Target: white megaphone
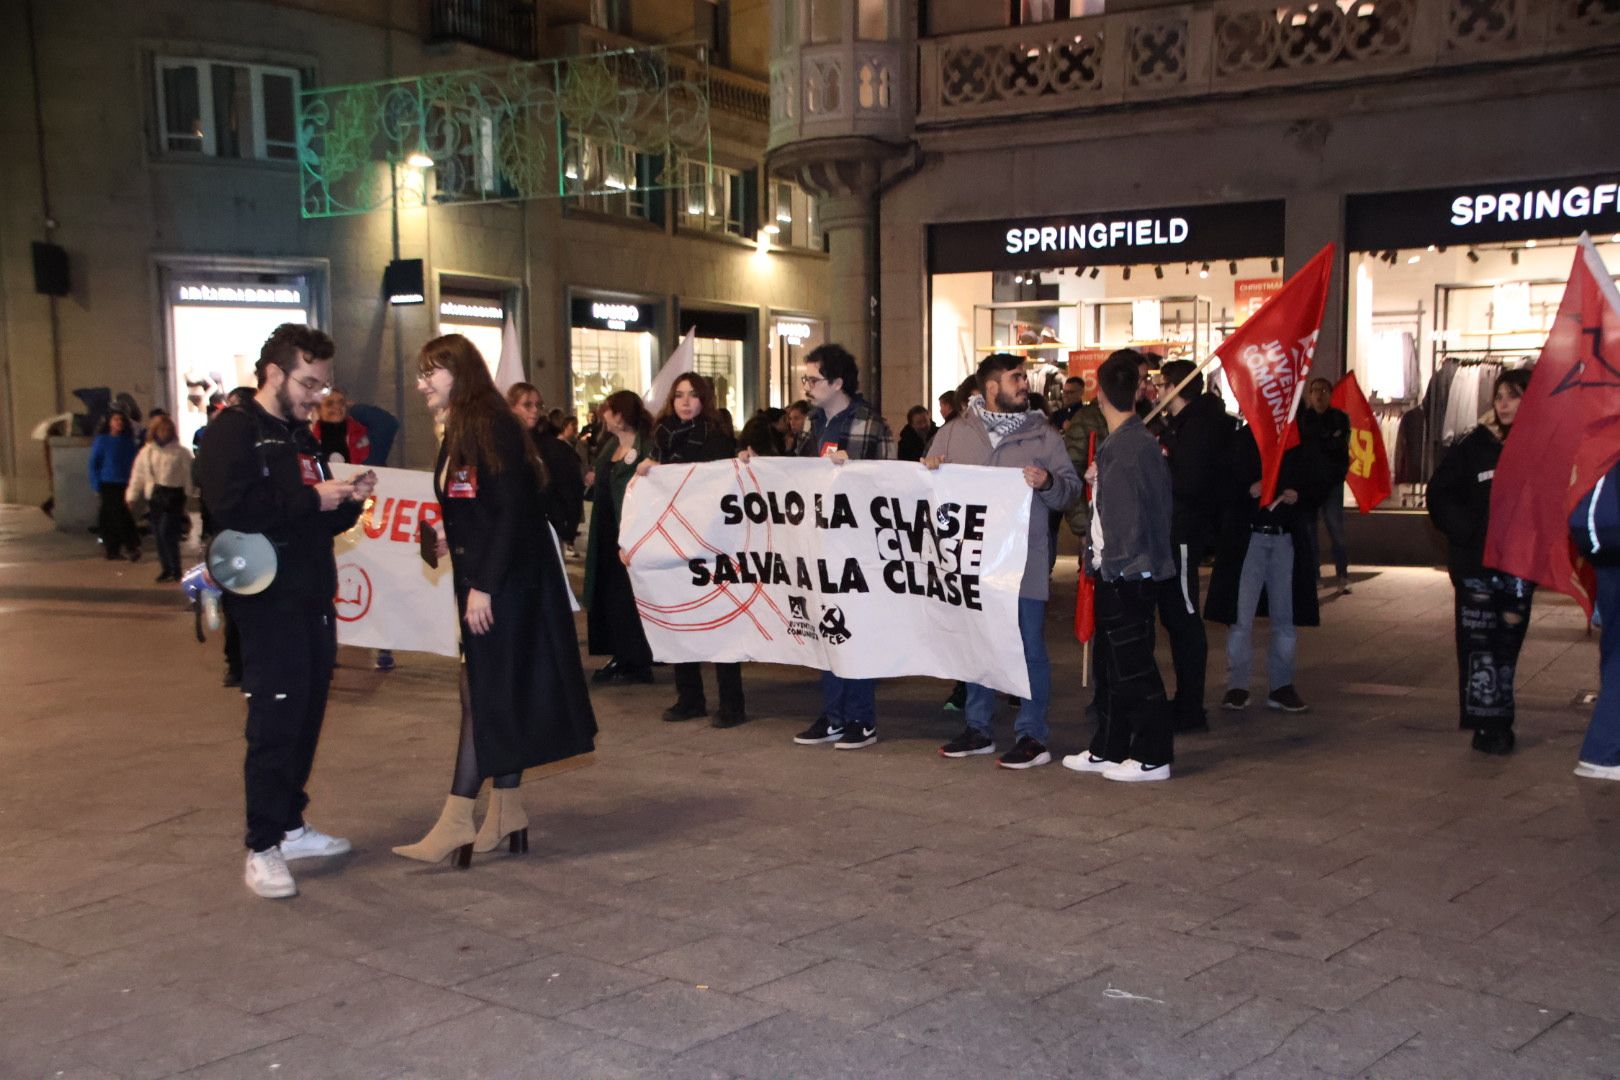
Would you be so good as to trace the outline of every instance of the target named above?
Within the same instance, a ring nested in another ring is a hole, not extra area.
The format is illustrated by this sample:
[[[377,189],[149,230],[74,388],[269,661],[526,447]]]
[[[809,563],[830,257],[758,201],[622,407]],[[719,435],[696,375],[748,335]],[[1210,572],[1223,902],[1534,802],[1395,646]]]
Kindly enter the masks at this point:
[[[222,590],[238,595],[254,595],[267,589],[276,576],[278,561],[274,547],[265,535],[223,530],[213,537],[205,556],[208,573]]]

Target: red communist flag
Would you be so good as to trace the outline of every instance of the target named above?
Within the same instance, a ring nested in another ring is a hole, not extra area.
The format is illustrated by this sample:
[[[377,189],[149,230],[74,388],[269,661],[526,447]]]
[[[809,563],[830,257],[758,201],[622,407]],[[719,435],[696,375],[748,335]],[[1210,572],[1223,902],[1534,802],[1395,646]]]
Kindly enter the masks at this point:
[[[1075,634],[1078,641],[1083,644],[1088,643],[1095,634],[1095,597],[1094,582],[1085,564],[1087,539],[1082,537],[1081,550],[1081,564],[1078,577],[1075,619]],[[1095,462],[1097,434],[1094,430],[1088,437],[1088,462]],[[1091,486],[1087,483],[1082,497],[1091,502],[1093,495]]]
[[[1392,491],[1391,472],[1386,449],[1378,422],[1354,374],[1350,371],[1332,389],[1331,404],[1347,414],[1350,424],[1350,465],[1345,481],[1356,498],[1360,512],[1365,514],[1389,497]]]
[[[1620,460],[1620,293],[1589,238],[1583,235],[1560,307],[1500,458],[1493,481],[1484,564],[1573,596],[1590,616],[1593,605],[1591,568],[1571,546],[1568,519],[1577,502]]]
[[[1261,505],[1273,502],[1283,453],[1299,440],[1294,416],[1309,376],[1332,272],[1334,245],[1328,244],[1216,350],[1229,383],[1254,434],[1262,462]]]

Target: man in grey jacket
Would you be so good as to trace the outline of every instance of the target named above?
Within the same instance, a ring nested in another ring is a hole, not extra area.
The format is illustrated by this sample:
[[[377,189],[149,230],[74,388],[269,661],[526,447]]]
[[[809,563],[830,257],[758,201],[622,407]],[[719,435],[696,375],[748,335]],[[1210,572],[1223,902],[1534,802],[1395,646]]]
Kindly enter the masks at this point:
[[[1138,353],[1121,349],[1110,356],[1098,370],[1099,399],[1110,432],[1095,460],[1094,500],[1083,569],[1095,578],[1096,645],[1095,665],[1099,727],[1088,751],[1063,758],[1063,766],[1079,772],[1101,772],[1107,779],[1121,781],[1168,780],[1173,756],[1173,727],[1154,650],[1157,582],[1171,579],[1177,573],[1171,550],[1171,476],[1159,444],[1133,410],[1141,377]]]
[[[982,361],[976,374],[981,393],[971,398],[964,410],[934,437],[923,463],[931,469],[945,463],[1021,469],[1022,481],[1034,490],[1028,530],[1028,549],[1018,603],[1018,621],[1030,686],[1030,696],[1021,702],[1015,724],[1016,744],[998,760],[1002,768],[1025,769],[1050,763],[1051,756],[1046,744],[1049,734],[1050,664],[1044,638],[1044,619],[1049,590],[1049,511],[1062,511],[1080,495],[1080,482],[1059,435],[1041,412],[1029,410],[1029,380],[1022,357],[995,353]],[[995,753],[993,726],[997,695],[990,687],[968,684],[965,709],[967,728],[939,752],[949,759]]]

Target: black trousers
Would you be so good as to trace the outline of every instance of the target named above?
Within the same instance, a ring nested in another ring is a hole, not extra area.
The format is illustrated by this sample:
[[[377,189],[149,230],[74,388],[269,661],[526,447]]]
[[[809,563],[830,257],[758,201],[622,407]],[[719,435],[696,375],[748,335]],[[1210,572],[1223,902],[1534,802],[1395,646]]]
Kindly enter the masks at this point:
[[[115,558],[123,550],[138,552],[141,545],[138,529],[126,502],[127,484],[102,483],[99,487],[100,504],[98,518],[98,528],[107,558]]]
[[[1199,549],[1186,544],[1172,546],[1177,570],[1177,577],[1155,584],[1158,614],[1169,638],[1176,679],[1176,694],[1170,712],[1176,721],[1196,724],[1207,721],[1204,705],[1208,648],[1206,629],[1200,610]]]
[[[1455,588],[1455,618],[1461,728],[1496,733],[1511,731],[1515,716],[1514,686],[1517,660],[1530,620],[1534,583],[1502,573],[1487,571],[1478,576],[1464,578]]]
[[[228,606],[224,609],[222,618],[223,640],[223,652],[227,671],[235,675],[240,679],[242,672],[242,651],[240,630]]]
[[[715,668],[719,697],[719,711],[722,716],[738,716],[744,712],[744,703],[740,663],[715,663]],[[674,664],[674,673],[678,706],[698,710],[706,710],[707,706],[700,662]]]
[[[336,620],[333,610],[297,611],[226,601],[240,634],[243,668],[242,690],[247,703],[246,752],[244,771],[247,828],[245,843],[252,851],[262,851],[279,844],[286,832],[302,827],[308,799],[305,789],[314,762],[336,656]]]
[[[1168,704],[1154,651],[1156,626],[1155,612],[1157,585],[1150,579],[1125,582],[1097,582],[1095,592],[1096,627],[1094,657],[1099,726],[1090,746],[1092,756],[1117,762],[1132,759],[1153,767],[1173,761],[1173,730]]]

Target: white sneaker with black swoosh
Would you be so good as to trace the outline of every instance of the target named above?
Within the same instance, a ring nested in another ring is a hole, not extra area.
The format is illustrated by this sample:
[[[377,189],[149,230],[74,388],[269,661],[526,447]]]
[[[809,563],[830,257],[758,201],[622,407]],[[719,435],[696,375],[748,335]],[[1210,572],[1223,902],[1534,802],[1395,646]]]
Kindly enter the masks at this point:
[[[1132,759],[1127,759],[1102,772],[1105,779],[1122,782],[1146,782],[1168,780],[1171,776],[1171,769],[1168,763],[1156,766],[1148,765]]]

